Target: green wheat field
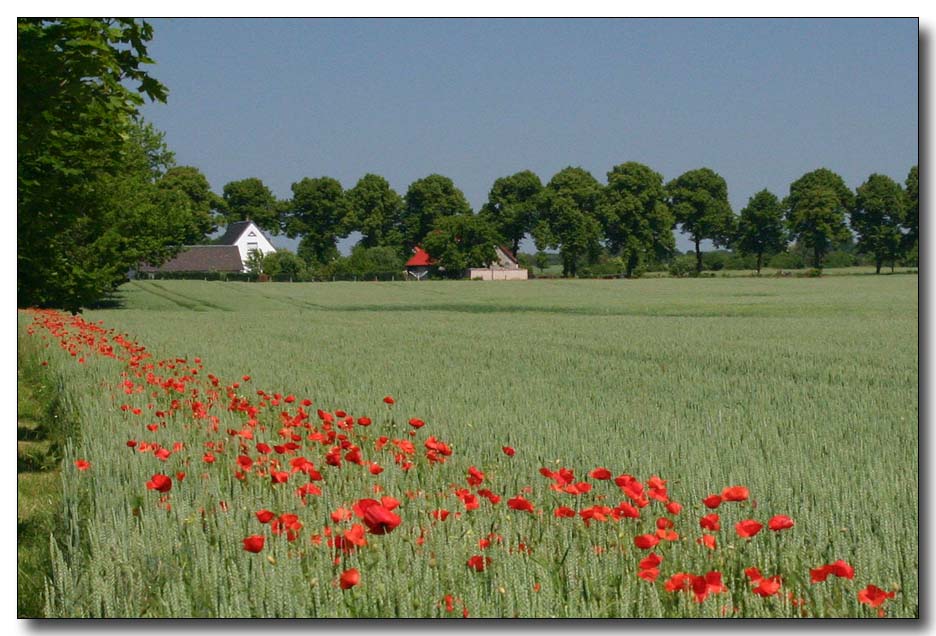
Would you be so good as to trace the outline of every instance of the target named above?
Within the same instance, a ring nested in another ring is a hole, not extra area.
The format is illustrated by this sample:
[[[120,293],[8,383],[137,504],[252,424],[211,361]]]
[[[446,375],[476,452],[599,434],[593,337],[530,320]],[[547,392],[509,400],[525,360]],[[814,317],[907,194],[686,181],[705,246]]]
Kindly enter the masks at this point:
[[[918,279],[916,275],[582,281],[263,284],[190,281],[134,281],[122,287],[118,307],[84,312],[85,325],[19,312],[20,364],[34,367],[59,389],[71,433],[61,474],[67,532],[55,538],[44,604],[48,616],[203,617],[918,617]],[[646,487],[665,479],[664,494],[643,499],[614,481],[625,474]],[[376,531],[359,502],[369,498],[398,520]],[[731,486],[745,486],[750,496],[709,508],[702,500]],[[853,567],[853,577],[835,575],[816,582],[810,571],[841,560]],[[742,538],[735,525],[751,518],[764,526],[756,535]],[[774,515],[789,516],[795,525],[777,531],[767,527]],[[889,594],[877,605],[867,602],[869,584]],[[701,527],[700,517],[719,514],[719,529]],[[264,452],[257,445],[281,446],[292,439],[296,448]],[[634,543],[643,534],[659,542],[647,549]],[[170,477],[171,490],[160,490],[156,474]],[[101,355],[101,336],[119,355]],[[124,340],[146,348],[127,355]],[[607,467],[611,480],[588,474]],[[625,503],[640,516],[618,515]],[[575,478],[555,477],[565,467]],[[276,515],[264,524],[258,511]]]

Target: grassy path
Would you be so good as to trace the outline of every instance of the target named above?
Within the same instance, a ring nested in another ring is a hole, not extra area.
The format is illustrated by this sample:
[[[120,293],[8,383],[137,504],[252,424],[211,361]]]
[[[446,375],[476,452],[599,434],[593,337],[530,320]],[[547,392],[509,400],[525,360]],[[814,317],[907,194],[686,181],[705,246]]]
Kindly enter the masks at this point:
[[[17,553],[18,573],[17,616],[22,618],[43,616],[43,583],[50,573],[49,536],[54,533],[61,516],[61,494],[60,475],[61,443],[55,436],[49,424],[51,416],[49,387],[45,386],[34,369],[25,369],[20,358],[17,375],[17,434],[17,478],[18,484],[17,507]]]

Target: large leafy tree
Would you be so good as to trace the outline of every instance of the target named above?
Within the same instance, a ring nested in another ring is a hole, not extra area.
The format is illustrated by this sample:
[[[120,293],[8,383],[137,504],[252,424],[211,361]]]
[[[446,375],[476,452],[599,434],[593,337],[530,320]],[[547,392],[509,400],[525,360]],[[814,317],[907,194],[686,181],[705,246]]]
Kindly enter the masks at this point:
[[[463,214],[461,215],[441,217],[422,242],[422,246],[436,264],[450,276],[460,276],[464,270],[473,267],[486,267],[496,259],[495,246],[498,240],[498,235],[487,219],[477,215]]]
[[[329,177],[305,178],[291,185],[293,197],[284,204],[284,229],[289,238],[301,237],[297,252],[308,264],[323,265],[338,257],[337,240],[349,233],[349,217],[346,197],[339,181]]]
[[[914,165],[911,169],[905,181],[905,189],[907,204],[907,208],[904,221],[903,226],[907,231],[904,236],[903,243],[903,250],[906,255],[918,250],[919,238],[919,189],[918,166]]]
[[[540,178],[531,171],[527,170],[508,176],[497,179],[492,186],[488,199],[480,211],[480,215],[488,220],[504,241],[509,244],[514,254],[518,253],[520,244],[526,234],[531,232],[536,220],[539,198],[543,188]]]
[[[534,239],[538,249],[559,249],[563,267],[563,277],[576,277],[579,263],[585,257],[590,262],[596,261],[600,251],[601,226],[597,217],[597,209],[602,190],[601,184],[587,171],[579,167],[567,167],[554,175],[541,194],[539,202],[539,218],[533,230]]]
[[[443,217],[472,214],[471,207],[461,190],[456,187],[450,178],[435,173],[411,183],[404,198],[404,206],[402,222],[404,249],[408,252],[421,243],[438,221]]]
[[[274,195],[261,179],[254,177],[229,182],[223,187],[222,196],[224,204],[222,211],[222,215],[226,223],[230,223],[249,220],[255,222],[258,227],[275,234],[280,232],[279,206]]]
[[[857,248],[859,252],[873,255],[878,275],[884,262],[892,263],[900,256],[901,242],[903,234],[900,228],[905,218],[907,205],[906,194],[899,184],[886,175],[872,174],[857,190],[854,208],[851,213],[851,225],[857,236]]]
[[[190,166],[176,166],[168,169],[158,183],[160,188],[177,190],[186,196],[190,202],[197,226],[188,243],[201,243],[205,236],[216,230],[215,215],[223,206],[223,201],[211,189],[206,177],[198,168]]]
[[[736,220],[729,203],[727,185],[725,181],[719,174],[708,168],[702,168],[686,172],[668,183],[666,187],[671,207],[676,220],[682,231],[688,234],[694,245],[696,257],[696,272],[701,273],[703,266],[700,244],[702,240],[709,239],[716,247],[728,246],[735,231]]]
[[[675,239],[672,232],[675,222],[666,202],[666,195],[662,176],[645,165],[635,162],[627,162],[614,167],[608,174],[608,185],[603,189],[598,208],[598,215],[602,224],[609,251],[623,258],[625,276],[631,277],[642,261],[664,259],[675,251]]]
[[[153,37],[150,24],[132,19],[17,19],[17,289],[19,305],[58,306],[75,311],[94,302],[116,287],[137,258],[144,257],[153,262],[171,255],[171,244],[179,239],[171,231],[160,237],[149,230],[174,215],[186,213],[181,201],[161,219],[152,217],[162,213],[148,203],[131,210],[131,201],[121,201],[114,191],[131,169],[125,162],[141,149],[134,139],[134,119],[143,100],[166,101],[167,89],[143,69],[150,62],[145,45]],[[155,174],[142,181],[151,186]],[[146,201],[143,195],[133,202]]]
[[[382,246],[394,247],[401,252],[403,243],[402,225],[403,198],[392,189],[385,178],[374,174],[366,174],[346,193],[353,227],[363,235],[359,244],[367,248]]]
[[[786,247],[787,236],[782,206],[778,197],[765,188],[750,197],[746,207],[741,210],[735,243],[738,250],[745,255],[756,255],[756,269],[758,276],[762,268],[764,255],[781,251]]]
[[[850,232],[846,225],[846,216],[854,207],[854,194],[845,184],[840,176],[824,167],[803,175],[791,184],[789,194],[783,201],[787,223],[793,239],[813,252],[814,267],[821,270],[823,258],[835,244],[850,238]]]

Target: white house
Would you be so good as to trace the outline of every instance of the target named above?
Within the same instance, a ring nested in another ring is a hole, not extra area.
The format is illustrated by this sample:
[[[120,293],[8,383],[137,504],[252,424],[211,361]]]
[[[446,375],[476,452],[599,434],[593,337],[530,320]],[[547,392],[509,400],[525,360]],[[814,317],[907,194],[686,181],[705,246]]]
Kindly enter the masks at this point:
[[[258,228],[254,222],[249,220],[231,223],[227,226],[224,233],[218,240],[219,245],[232,245],[238,248],[241,260],[244,265],[243,271],[247,270],[246,265],[251,251],[258,251],[265,255],[277,251],[263,232]]]
[[[277,251],[268,238],[251,220],[231,223],[227,226],[223,235],[219,237],[216,243],[209,245],[186,246],[176,257],[157,267],[142,263],[138,271],[151,277],[156,274],[174,272],[181,273],[212,272],[235,273],[244,273],[248,272],[247,263],[251,251],[258,251],[265,255]]]

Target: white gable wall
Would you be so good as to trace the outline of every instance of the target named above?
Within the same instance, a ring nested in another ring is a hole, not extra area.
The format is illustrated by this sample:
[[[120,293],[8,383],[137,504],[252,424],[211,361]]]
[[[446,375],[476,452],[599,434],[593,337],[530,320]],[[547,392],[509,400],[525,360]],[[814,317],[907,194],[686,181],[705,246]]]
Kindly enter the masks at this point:
[[[245,265],[244,271],[246,271],[246,264],[251,250],[258,250],[264,255],[269,253],[276,252],[276,248],[268,241],[261,231],[255,224],[251,223],[233,244],[238,247],[242,261]]]

